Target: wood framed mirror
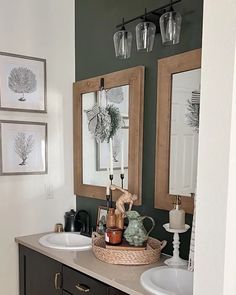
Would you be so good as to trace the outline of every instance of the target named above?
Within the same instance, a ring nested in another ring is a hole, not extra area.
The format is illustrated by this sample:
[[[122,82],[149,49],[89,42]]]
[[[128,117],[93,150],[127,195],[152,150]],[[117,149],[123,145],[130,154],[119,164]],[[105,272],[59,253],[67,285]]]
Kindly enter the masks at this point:
[[[194,202],[193,197],[196,188],[197,162],[198,132],[200,101],[200,79],[201,57],[201,48],[191,51],[162,59],[158,61],[157,102],[157,123],[155,171],[155,208],[170,210],[173,208],[173,195],[181,195],[182,206],[187,213],[193,213]]]
[[[114,136],[112,143],[113,148],[112,154],[114,169],[114,175],[113,184],[121,186],[121,182],[120,175],[122,162],[124,169],[124,189],[138,196],[137,205],[141,203],[142,175],[143,126],[144,83],[144,66],[140,66],[80,81],[74,83],[74,187],[75,195],[82,196],[106,200],[106,187],[110,184],[108,171],[111,148],[107,140],[97,140],[91,132],[94,122],[92,122],[93,118],[98,117],[93,115],[89,117],[88,113],[96,112],[94,106],[100,106],[99,110],[104,109],[108,106],[113,105],[118,110],[122,118],[122,125]],[[117,190],[113,192],[113,201],[115,201],[120,194]],[[121,156],[121,147],[122,145],[123,155]],[[97,127],[93,130],[97,130]]]

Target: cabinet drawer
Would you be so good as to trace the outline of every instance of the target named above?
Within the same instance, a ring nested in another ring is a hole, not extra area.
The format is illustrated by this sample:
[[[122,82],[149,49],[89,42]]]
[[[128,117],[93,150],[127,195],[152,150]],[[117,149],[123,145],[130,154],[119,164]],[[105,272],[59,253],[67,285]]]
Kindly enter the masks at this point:
[[[69,292],[74,295],[84,294],[93,295],[108,295],[109,293],[109,287],[106,285],[100,282],[81,273],[68,267],[63,265],[63,289]]]
[[[114,288],[110,287],[109,290],[109,295],[128,295],[128,294]]]

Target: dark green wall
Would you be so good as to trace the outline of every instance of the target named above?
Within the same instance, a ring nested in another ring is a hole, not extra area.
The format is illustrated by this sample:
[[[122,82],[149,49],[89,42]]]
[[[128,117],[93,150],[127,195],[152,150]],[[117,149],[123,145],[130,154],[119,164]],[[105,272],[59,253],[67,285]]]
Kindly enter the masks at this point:
[[[115,31],[116,24],[120,23],[122,17],[131,18],[143,13],[145,7],[149,10],[156,8],[169,2],[162,0],[119,0],[75,0],[76,4],[76,46],[75,50],[76,58],[76,80],[80,80],[107,73],[139,65],[144,65],[146,69],[145,78],[144,130],[143,171],[143,193],[142,191],[143,206],[136,208],[141,214],[147,214],[155,218],[157,224],[155,230],[152,235],[160,240],[164,239],[168,240],[168,245],[163,252],[170,254],[172,253],[171,235],[165,232],[162,225],[168,221],[168,211],[153,209],[154,199],[154,173],[156,108],[157,66],[157,60],[164,57],[173,55],[201,47],[202,27],[202,18],[203,0],[184,0],[174,7],[181,13],[183,17],[181,40],[180,44],[169,47],[164,47],[161,43],[160,35],[157,35],[154,48],[151,53],[137,53],[134,41],[131,59],[125,60],[119,60],[115,58],[112,38]],[[82,197],[77,197],[77,209],[87,209],[92,216],[92,221],[94,225],[96,221],[97,206],[101,205],[105,205],[105,202]],[[190,239],[190,231],[180,236],[183,244],[181,246],[181,255],[187,259]],[[126,27],[134,33],[134,28],[135,24]],[[186,222],[191,224],[192,216],[187,216]]]

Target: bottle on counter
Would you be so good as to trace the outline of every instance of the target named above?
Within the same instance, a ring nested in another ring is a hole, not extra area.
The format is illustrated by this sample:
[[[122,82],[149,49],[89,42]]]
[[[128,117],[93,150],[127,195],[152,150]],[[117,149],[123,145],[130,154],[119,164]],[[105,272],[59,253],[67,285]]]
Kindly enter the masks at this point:
[[[109,209],[106,220],[106,226],[107,228],[111,228],[116,226],[116,221],[115,208],[109,208]]]
[[[113,245],[120,244],[122,240],[123,230],[120,228],[116,226],[117,217],[115,213],[115,208],[109,208],[109,210],[107,216],[106,225],[105,240],[107,244],[111,244]]]
[[[124,217],[123,219],[122,213],[120,213],[116,215],[116,227],[122,229],[123,231],[124,227]]]
[[[177,195],[174,203],[174,207],[169,213],[169,225],[170,229],[184,229],[185,227],[185,212],[182,208],[181,210],[181,200],[180,196]]]

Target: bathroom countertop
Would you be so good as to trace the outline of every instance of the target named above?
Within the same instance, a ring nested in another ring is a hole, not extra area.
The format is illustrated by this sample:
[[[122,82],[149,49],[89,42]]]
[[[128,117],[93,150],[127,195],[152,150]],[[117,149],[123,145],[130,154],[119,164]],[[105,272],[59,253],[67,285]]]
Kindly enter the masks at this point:
[[[93,254],[92,250],[83,251],[79,251],[59,250],[47,248],[40,245],[38,241],[45,233],[39,234],[15,238],[16,242],[51,258],[59,262],[83,273],[109,285],[131,295],[148,295],[149,293],[145,291],[141,285],[140,280],[140,275],[148,269],[162,265],[167,256],[162,255],[159,263],[149,265],[141,266],[124,266],[108,264],[97,259]]]

